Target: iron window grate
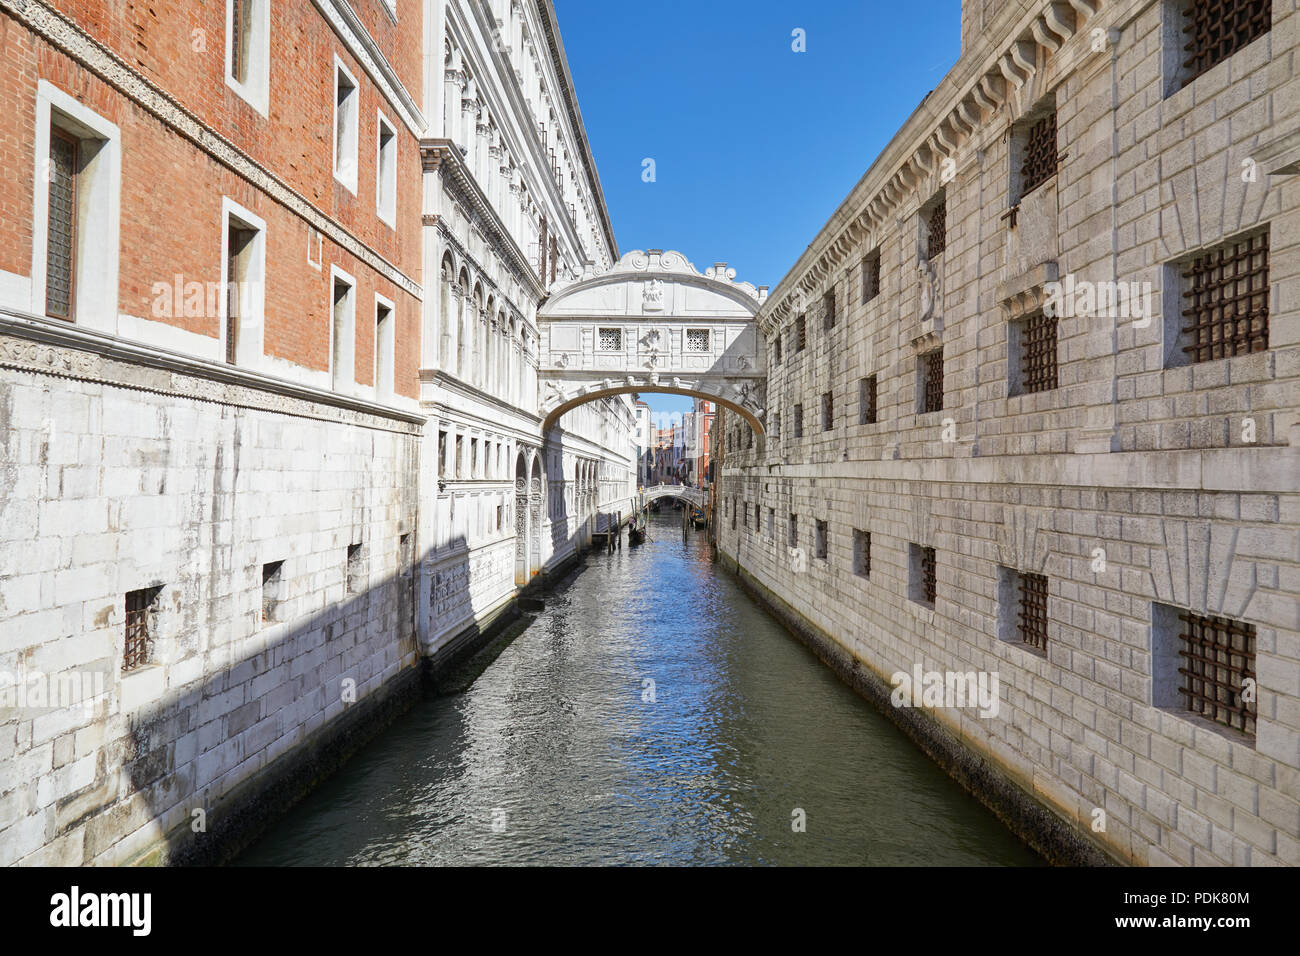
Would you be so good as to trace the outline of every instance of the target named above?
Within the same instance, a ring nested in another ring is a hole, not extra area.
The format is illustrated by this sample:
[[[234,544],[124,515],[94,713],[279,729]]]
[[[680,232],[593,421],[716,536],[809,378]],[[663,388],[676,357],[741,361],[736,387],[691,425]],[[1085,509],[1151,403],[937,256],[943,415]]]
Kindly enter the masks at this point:
[[[930,605],[934,605],[937,598],[937,569],[936,550],[932,547],[921,547],[919,556],[922,590],[925,602]]]
[[[1216,616],[1206,616],[1185,612],[1179,615],[1181,626],[1179,656],[1185,660],[1178,673],[1184,678],[1178,693],[1186,697],[1187,710],[1254,737],[1256,726],[1256,701],[1245,699],[1243,692],[1246,680],[1255,681],[1256,626]]]
[[[942,349],[934,349],[922,355],[923,373],[923,412],[932,412],[942,410],[943,406],[943,356]]]
[[[930,212],[928,220],[928,234],[927,257],[932,260],[946,249],[946,198],[939,201]]]
[[[1056,175],[1058,167],[1057,128],[1057,115],[1054,111],[1030,126],[1025,146],[1025,153],[1021,168],[1022,190],[1022,197],[1030,193],[1049,179]]]
[[[162,588],[153,587],[127,592],[125,599],[125,640],[122,673],[128,672],[148,664],[152,658],[153,642],[149,627],[150,615],[155,600]]]
[[[599,331],[599,351],[604,352],[618,352],[623,350],[623,343],[622,330],[614,328],[601,328]]]
[[[72,316],[76,239],[76,174],[78,163],[78,142],[57,129],[51,129],[50,136],[48,212],[46,315],[69,320]]]
[[[1264,34],[1271,30],[1271,0],[1193,0],[1182,13],[1186,21],[1182,32],[1188,35],[1188,41],[1183,48],[1188,55],[1183,64],[1187,74],[1182,85],[1186,86],[1199,76]]]
[[[1048,316],[1041,311],[1032,315],[1025,320],[1021,345],[1021,373],[1024,392],[1029,393],[1051,390],[1058,387],[1058,317]]]
[[[696,353],[706,353],[710,351],[710,329],[686,329],[686,351]]]
[[[1047,622],[1048,581],[1045,575],[1022,573],[1019,577],[1020,604],[1019,608],[1018,629],[1022,642],[1035,648],[1045,651],[1047,646]]]
[[[1190,301],[1182,314],[1187,323],[1182,330],[1188,342],[1182,349],[1194,363],[1268,350],[1269,289],[1268,278],[1269,236],[1266,232],[1224,244],[1193,260],[1182,273],[1187,287],[1182,297]]]
[[[881,290],[880,275],[881,258],[879,250],[876,250],[863,259],[863,304],[869,302],[879,295]]]

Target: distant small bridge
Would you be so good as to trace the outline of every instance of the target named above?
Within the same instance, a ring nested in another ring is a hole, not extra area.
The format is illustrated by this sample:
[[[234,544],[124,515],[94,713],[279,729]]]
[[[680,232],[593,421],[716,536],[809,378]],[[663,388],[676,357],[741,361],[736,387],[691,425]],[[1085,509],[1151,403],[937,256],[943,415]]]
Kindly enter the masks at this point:
[[[697,507],[702,508],[704,503],[704,493],[700,488],[682,485],[660,484],[642,489],[642,499],[645,503],[664,498],[676,498]]]

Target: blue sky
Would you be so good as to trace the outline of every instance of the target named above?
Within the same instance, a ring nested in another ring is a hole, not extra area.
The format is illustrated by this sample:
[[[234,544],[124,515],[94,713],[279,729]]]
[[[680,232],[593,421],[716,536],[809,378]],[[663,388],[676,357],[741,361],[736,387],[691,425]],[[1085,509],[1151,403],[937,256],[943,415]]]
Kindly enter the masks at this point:
[[[899,127],[955,62],[960,52],[960,0],[918,0],[910,3],[810,2],[801,5],[762,0],[663,0],[648,4],[618,0],[554,0],[568,59],[620,250],[659,248],[680,250],[702,271],[716,261],[727,261],[741,280],[775,287]],[[655,409],[688,408],[690,400],[646,395]],[[643,159],[655,160],[655,182],[642,181]],[[793,52],[794,30],[804,30],[807,52]]]

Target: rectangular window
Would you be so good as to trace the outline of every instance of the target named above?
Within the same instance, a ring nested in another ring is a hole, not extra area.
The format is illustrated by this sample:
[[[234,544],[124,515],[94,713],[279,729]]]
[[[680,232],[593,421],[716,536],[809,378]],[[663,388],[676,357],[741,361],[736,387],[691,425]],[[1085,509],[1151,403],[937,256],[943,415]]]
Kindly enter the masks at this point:
[[[780,365],[782,358],[782,337],[781,333],[777,333],[773,338],[772,343],[773,365]]]
[[[397,160],[398,143],[395,130],[382,114],[378,114],[377,171],[376,197],[378,218],[395,228],[396,220]]]
[[[1255,694],[1246,691],[1257,682],[1256,667],[1257,635],[1255,625],[1216,615],[1199,614],[1184,609],[1155,604],[1153,611],[1154,702],[1157,706],[1187,712],[1254,738],[1256,731],[1257,705]]]
[[[445,475],[449,474],[451,470],[447,459],[448,441],[448,432],[444,430],[440,430],[438,434],[438,471],[440,475]]]
[[[1024,318],[1011,322],[1008,330],[1009,366],[1012,375],[1009,385],[1009,395],[1015,395],[1051,390],[1058,387],[1058,317],[1049,317],[1041,310]]]
[[[1264,232],[1224,243],[1190,260],[1182,268],[1183,323],[1180,332],[1181,356],[1174,355],[1175,361],[1197,363],[1268,350],[1269,341],[1269,233]]]
[[[910,568],[909,583],[910,599],[915,602],[933,608],[937,597],[937,560],[935,548],[909,543],[909,562]]]
[[[793,513],[790,513],[788,519],[788,546],[795,549],[798,545],[797,516]]]
[[[1182,86],[1186,86],[1199,76],[1271,30],[1272,19],[1271,0],[1192,0],[1181,4],[1181,29],[1177,30],[1178,44],[1187,55],[1181,65]]]
[[[226,282],[225,361],[230,364],[238,362],[240,330],[246,318],[245,311],[250,305],[252,296],[249,281],[257,234],[255,230],[246,227],[235,218],[229,217],[226,224]]]
[[[946,248],[946,197],[941,194],[938,199],[933,201],[925,215],[927,248],[927,258],[932,260],[943,252]]]
[[[471,478],[479,477],[479,443],[477,438],[471,438],[470,443],[470,467],[469,474]]]
[[[269,0],[226,0],[227,13],[226,60],[226,83],[263,115],[267,114],[269,78]]]
[[[881,251],[877,249],[865,256],[862,263],[862,302],[866,304],[874,299],[881,293]]]
[[[357,190],[357,162],[359,119],[359,90],[355,79],[341,63],[336,60],[335,77],[334,150],[334,177],[354,194]]]
[[[464,435],[457,435],[455,443],[455,478],[463,478],[464,460]]]
[[[710,329],[686,329],[686,351],[696,353],[706,353],[710,351]]]
[[[781,413],[776,412],[773,414],[772,427],[772,436],[774,440],[779,440],[781,436]]]
[[[822,394],[822,431],[829,431],[833,429],[834,425],[834,407],[833,392],[828,391]]]
[[[347,551],[345,572],[346,588],[346,594],[359,594],[365,590],[366,583],[365,560],[363,544],[348,545]]]
[[[731,512],[730,516],[731,520],[731,529],[736,531],[738,518],[737,513],[739,509],[739,504],[738,500],[733,500],[731,507]]]
[[[747,503],[742,503],[741,506],[743,514],[742,522],[744,527],[747,528],[750,526],[748,505]]]
[[[792,424],[793,426],[794,438],[803,438],[803,407],[801,403],[794,406]]]
[[[71,320],[73,315],[76,269],[79,145],[77,140],[60,129],[51,128],[48,170],[48,223],[46,265],[46,314],[51,317]]]
[[[878,382],[876,374],[860,379],[859,390],[859,424],[875,424],[877,420],[877,413]]]
[[[1038,119],[1031,119],[1019,134],[1022,154],[1019,176],[1020,183],[1019,198],[1023,198],[1056,175],[1058,167],[1057,114],[1055,109]]]
[[[827,291],[823,297],[823,326],[824,330],[830,330],[836,325],[836,299],[834,291]]]
[[[283,560],[262,564],[261,619],[263,623],[271,623],[279,620],[277,614],[280,604],[284,599],[283,586],[284,582],[283,571]]]
[[[761,504],[756,504],[754,514],[754,526],[755,534],[761,534],[762,524],[762,508]]]
[[[1048,581],[1045,575],[1028,573],[1018,573],[1018,601],[1017,628],[1021,642],[1028,646],[1045,652],[1047,647],[1047,623]]]
[[[333,281],[332,323],[331,328],[332,387],[336,392],[349,390],[355,379],[354,357],[355,347],[354,321],[355,317],[354,287],[352,282],[336,274]]]
[[[795,342],[796,346],[795,351],[799,353],[805,350],[807,341],[806,330],[806,321],[805,316],[801,315],[796,319],[795,326]]]
[[[828,557],[828,524],[826,521],[817,519],[814,525],[814,553],[816,558],[824,560]]]
[[[598,330],[599,338],[599,351],[604,352],[623,352],[623,330],[618,328],[601,328]]]
[[[153,656],[153,641],[152,624],[162,589],[158,586],[131,591],[125,594],[125,640],[122,672],[126,673],[151,663]]]
[[[381,400],[391,398],[394,392],[394,326],[392,304],[377,299],[375,311],[375,360],[374,379],[376,395]]]
[[[767,535],[770,540],[775,541],[775,513],[774,508],[769,507],[767,514]]]
[[[920,399],[919,413],[926,413],[943,410],[943,353],[941,347],[922,354],[919,359]]]
[[[853,533],[853,573],[862,577],[869,577],[871,564],[871,533],[856,529]]]

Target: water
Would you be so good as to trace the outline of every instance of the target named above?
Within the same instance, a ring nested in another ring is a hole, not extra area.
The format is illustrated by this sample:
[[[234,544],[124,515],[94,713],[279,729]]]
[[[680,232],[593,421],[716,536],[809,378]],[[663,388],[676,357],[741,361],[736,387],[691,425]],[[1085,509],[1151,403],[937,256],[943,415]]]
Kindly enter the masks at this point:
[[[546,597],[546,609],[463,693],[423,700],[286,816],[236,862],[245,865],[664,864],[1036,865],[1040,860],[752,601],[710,562],[703,532],[683,544],[679,515],[669,510],[652,523],[650,543],[609,555],[592,553],[585,570]],[[792,830],[798,810],[806,821],[805,833]]]

